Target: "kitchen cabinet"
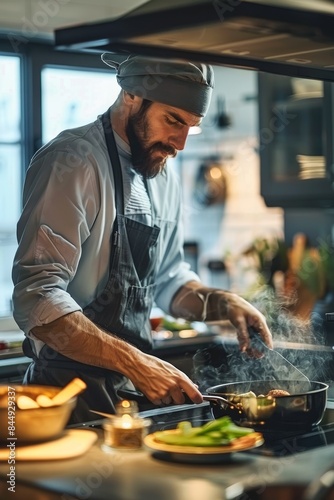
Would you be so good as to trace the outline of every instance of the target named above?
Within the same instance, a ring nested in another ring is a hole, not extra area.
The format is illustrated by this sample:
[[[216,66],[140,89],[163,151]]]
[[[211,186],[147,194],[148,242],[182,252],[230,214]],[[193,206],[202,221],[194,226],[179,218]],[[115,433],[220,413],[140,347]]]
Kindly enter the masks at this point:
[[[261,194],[268,206],[279,206],[283,208],[330,208],[334,206],[333,130],[334,112],[333,97],[334,87],[332,83],[271,74],[260,73],[258,78],[259,100],[259,148],[261,167]]]

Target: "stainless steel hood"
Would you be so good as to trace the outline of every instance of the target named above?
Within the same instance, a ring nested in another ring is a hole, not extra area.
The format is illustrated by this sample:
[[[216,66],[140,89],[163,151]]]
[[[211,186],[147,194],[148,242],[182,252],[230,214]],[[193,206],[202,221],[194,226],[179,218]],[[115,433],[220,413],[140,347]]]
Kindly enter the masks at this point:
[[[55,46],[61,49],[96,51],[109,51],[118,54],[138,53],[166,57],[177,57],[223,65],[257,70],[294,76],[334,81],[334,0],[238,0],[154,0],[118,19],[55,30]]]

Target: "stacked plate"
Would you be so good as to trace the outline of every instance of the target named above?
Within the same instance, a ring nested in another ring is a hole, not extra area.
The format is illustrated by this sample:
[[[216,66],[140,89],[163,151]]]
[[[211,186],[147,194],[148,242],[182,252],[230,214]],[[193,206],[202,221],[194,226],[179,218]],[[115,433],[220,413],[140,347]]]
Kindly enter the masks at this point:
[[[299,178],[303,180],[305,179],[324,178],[326,177],[326,165],[324,156],[317,156],[297,155],[297,161],[299,165],[300,169],[299,174]]]

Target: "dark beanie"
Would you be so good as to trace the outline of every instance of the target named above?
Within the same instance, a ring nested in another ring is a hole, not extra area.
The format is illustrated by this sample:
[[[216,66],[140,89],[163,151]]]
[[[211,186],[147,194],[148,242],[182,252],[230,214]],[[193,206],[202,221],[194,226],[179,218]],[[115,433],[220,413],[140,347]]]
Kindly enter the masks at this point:
[[[158,102],[179,108],[202,117],[207,113],[214,84],[214,74],[211,66],[199,63],[193,63],[181,60],[154,58],[134,55],[128,57],[125,61],[120,63],[113,60],[114,54],[105,53],[100,57],[104,63],[116,70],[117,80],[121,88],[127,92],[145,99]]]

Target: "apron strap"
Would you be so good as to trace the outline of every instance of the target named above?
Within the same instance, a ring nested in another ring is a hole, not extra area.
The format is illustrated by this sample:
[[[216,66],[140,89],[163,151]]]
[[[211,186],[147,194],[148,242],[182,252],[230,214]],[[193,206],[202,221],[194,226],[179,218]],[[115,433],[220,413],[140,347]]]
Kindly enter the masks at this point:
[[[114,176],[115,188],[115,195],[116,213],[124,216],[124,199],[123,186],[122,171],[119,157],[116,143],[110,119],[110,108],[102,116],[102,120],[105,138],[110,159],[112,163],[112,167]]]

